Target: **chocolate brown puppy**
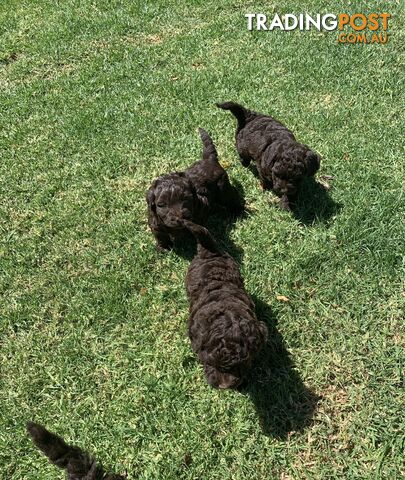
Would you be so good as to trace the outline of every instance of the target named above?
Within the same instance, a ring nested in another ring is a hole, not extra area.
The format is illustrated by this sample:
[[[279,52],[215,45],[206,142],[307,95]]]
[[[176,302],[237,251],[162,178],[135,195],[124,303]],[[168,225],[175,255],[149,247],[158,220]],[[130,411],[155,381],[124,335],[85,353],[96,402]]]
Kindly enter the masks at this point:
[[[303,178],[313,176],[320,167],[320,157],[306,145],[297,142],[292,132],[281,123],[269,116],[249,110],[234,102],[217,103],[218,108],[230,110],[237,119],[238,123],[236,133],[236,145],[243,166],[248,167],[251,161],[255,162],[263,189],[272,189],[281,199],[281,206],[290,211],[290,203],[293,202],[300,184]]]
[[[191,262],[186,278],[186,287],[190,305],[190,314],[188,324],[189,337],[194,351],[203,365],[208,383],[212,386],[220,389],[235,388],[242,383],[256,355],[267,340],[267,328],[265,324],[257,320],[253,301],[247,293],[236,261],[228,254],[220,251],[207,229],[185,220],[184,225],[195,237],[198,243],[197,254]]]
[[[173,246],[173,241],[182,236],[186,231],[181,220],[189,220],[199,224],[205,224],[210,211],[215,203],[224,206],[233,214],[238,214],[242,212],[244,207],[243,202],[236,188],[231,185],[228,175],[219,162],[215,146],[206,131],[198,129],[203,143],[203,158],[192,165],[183,172],[175,172],[158,177],[152,184],[147,193],[146,198],[148,206],[148,224],[156,240],[158,250],[167,250]]]
[[[62,438],[55,434],[50,432],[39,424],[30,421],[27,425],[27,430],[36,446],[44,453],[53,464],[67,471],[67,480],[124,480],[124,477],[116,474],[107,474],[101,465],[97,463],[95,459],[84,452],[78,447],[68,445]]]

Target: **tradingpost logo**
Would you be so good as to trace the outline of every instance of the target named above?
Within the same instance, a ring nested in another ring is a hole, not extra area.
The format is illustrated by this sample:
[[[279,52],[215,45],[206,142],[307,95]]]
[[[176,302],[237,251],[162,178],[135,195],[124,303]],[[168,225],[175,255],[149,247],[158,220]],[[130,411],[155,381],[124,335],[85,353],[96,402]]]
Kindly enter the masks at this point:
[[[308,31],[314,29],[320,31],[324,30],[329,31],[338,31],[337,42],[343,44],[353,44],[357,43],[366,44],[385,44],[389,41],[388,27],[391,14],[387,13],[372,13],[368,14],[358,13],[351,14],[345,13],[335,14],[331,13],[311,15],[305,13],[297,14],[286,13],[281,16],[277,13],[270,17],[262,13],[247,13],[245,16],[248,30],[259,30],[272,31],[277,30],[286,31],[290,31],[298,29],[302,31]]]

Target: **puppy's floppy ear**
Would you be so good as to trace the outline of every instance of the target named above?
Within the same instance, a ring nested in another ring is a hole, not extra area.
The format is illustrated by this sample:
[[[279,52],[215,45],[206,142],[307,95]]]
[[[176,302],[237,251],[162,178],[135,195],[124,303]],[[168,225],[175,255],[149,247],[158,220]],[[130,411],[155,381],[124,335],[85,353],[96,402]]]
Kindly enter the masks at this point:
[[[201,363],[206,364],[208,363],[211,357],[210,353],[206,350],[205,349],[198,351],[197,349],[198,359],[199,359]]]
[[[148,205],[153,212],[156,212],[156,204],[155,202],[156,198],[155,194],[156,182],[155,180],[147,192],[146,196],[146,200]]]
[[[320,166],[320,157],[316,153],[311,150],[309,150],[306,155],[305,162],[306,170],[306,174],[309,176],[313,176],[318,170]]]
[[[261,350],[262,347],[267,343],[268,335],[268,331],[267,327],[265,323],[261,321],[257,321],[256,325],[253,331],[252,330],[252,335],[250,338],[252,349],[254,353],[256,353]]]
[[[259,321],[258,324],[259,330],[262,337],[263,344],[267,343],[268,337],[268,329],[265,323],[261,321]]]

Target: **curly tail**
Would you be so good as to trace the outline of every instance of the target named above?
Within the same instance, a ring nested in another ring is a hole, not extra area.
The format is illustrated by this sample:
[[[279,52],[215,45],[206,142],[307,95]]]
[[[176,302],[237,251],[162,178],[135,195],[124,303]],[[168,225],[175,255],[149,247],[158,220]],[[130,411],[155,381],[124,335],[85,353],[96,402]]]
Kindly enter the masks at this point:
[[[210,233],[207,228],[193,222],[183,219],[182,222],[184,226],[195,238],[198,244],[198,249],[203,248],[213,253],[220,253],[221,251],[214,239]]]
[[[101,465],[97,465],[96,460],[78,447],[68,445],[61,437],[47,430],[39,424],[32,422],[27,422],[27,430],[34,443],[52,463],[62,469],[67,470],[68,480],[124,480],[124,477],[117,475],[107,475]]]
[[[206,160],[212,160],[216,162],[218,162],[218,157],[216,148],[211,138],[207,132],[204,129],[200,128],[198,128],[201,139],[203,143],[203,159]]]
[[[243,128],[255,115],[254,113],[240,105],[234,102],[225,102],[221,103],[216,103],[216,106],[224,110],[230,110],[237,120],[239,129]]]

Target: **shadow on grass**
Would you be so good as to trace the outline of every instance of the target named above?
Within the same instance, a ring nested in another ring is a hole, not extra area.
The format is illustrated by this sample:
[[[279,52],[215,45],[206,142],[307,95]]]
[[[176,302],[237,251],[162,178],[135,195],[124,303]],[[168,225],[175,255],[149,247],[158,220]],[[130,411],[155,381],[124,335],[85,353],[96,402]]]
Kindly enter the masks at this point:
[[[318,182],[312,177],[308,178],[305,178],[301,185],[295,202],[292,206],[292,212],[295,218],[303,224],[309,226],[318,223],[328,223],[341,209],[343,205],[335,202],[330,196],[327,189],[322,184]]]
[[[256,312],[258,319],[265,322],[268,327],[269,334],[268,343],[259,355],[253,368],[251,377],[242,391],[248,394],[255,406],[264,435],[286,440],[291,432],[301,431],[306,427],[310,425],[320,397],[305,386],[285,346],[283,339],[276,326],[277,322],[269,306],[254,296],[253,297],[256,307]]]
[[[326,187],[314,179],[314,177],[304,178],[301,184],[295,202],[291,204],[292,214],[298,221],[307,226],[313,225],[317,223],[328,223],[341,209],[343,205],[335,202],[330,196]],[[256,165],[252,163],[248,167],[254,176],[259,179],[259,176]]]
[[[232,256],[240,266],[242,262],[243,256],[243,249],[235,244],[230,237],[231,232],[237,220],[247,218],[248,212],[245,211],[238,215],[233,215],[224,207],[219,205],[215,205],[210,215],[206,226],[221,248]],[[173,249],[175,253],[189,261],[193,259],[196,253],[197,246],[195,241],[191,234],[186,234],[183,238],[175,242]],[[234,180],[233,184],[237,189],[242,199],[244,199],[244,191],[242,185]]]

